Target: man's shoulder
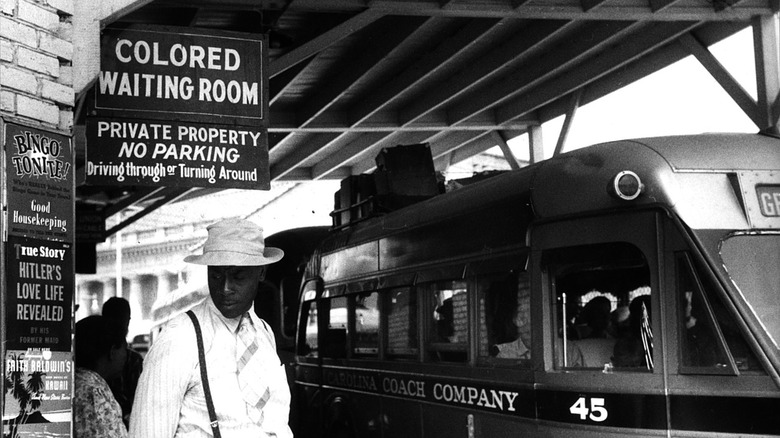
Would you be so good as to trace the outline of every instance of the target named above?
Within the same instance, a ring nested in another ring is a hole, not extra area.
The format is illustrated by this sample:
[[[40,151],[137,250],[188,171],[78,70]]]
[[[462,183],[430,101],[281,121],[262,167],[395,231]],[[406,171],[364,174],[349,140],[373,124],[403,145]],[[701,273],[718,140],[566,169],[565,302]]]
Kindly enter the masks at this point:
[[[195,330],[192,323],[186,314],[181,314],[173,318],[164,325],[157,336],[154,336],[147,358],[156,354],[161,350],[167,355],[174,355],[193,350],[197,350]]]

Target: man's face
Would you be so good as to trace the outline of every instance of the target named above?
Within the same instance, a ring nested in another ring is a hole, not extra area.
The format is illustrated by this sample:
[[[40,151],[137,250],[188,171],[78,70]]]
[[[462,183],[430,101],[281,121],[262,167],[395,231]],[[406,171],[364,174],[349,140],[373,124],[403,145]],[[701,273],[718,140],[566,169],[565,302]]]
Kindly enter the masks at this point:
[[[210,294],[218,310],[227,318],[236,318],[250,309],[255,298],[259,282],[265,277],[265,266],[208,266],[208,283]]]

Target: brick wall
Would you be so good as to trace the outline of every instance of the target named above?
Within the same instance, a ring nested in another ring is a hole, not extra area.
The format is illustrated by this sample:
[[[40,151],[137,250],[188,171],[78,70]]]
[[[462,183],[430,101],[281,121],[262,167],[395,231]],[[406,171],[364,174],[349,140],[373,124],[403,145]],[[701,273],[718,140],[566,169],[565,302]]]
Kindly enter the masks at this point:
[[[72,18],[74,10],[74,0],[0,0],[0,114],[5,117],[68,133],[72,130],[74,101],[72,58],[73,54],[72,33]]]

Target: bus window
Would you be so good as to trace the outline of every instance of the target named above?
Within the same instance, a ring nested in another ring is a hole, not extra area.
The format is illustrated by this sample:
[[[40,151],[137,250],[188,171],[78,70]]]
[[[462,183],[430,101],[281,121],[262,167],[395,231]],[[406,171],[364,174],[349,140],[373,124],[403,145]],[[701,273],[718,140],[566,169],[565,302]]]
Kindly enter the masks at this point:
[[[723,241],[721,249],[721,257],[732,279],[755,314],[776,349],[780,353],[780,294],[777,289],[780,282],[780,249],[780,235],[775,232],[756,235],[735,235]]]
[[[413,357],[418,354],[417,309],[417,301],[416,296],[409,287],[400,289],[394,289],[383,293],[387,298],[387,303],[384,308],[387,309],[387,349],[388,357]]]
[[[353,352],[357,355],[369,355],[376,356],[378,351],[379,327],[378,292],[372,292],[354,295],[354,306],[353,308],[355,329],[354,330],[355,335]]]
[[[543,263],[551,276],[553,316],[553,351],[555,368],[584,368],[642,370],[653,370],[653,345],[651,297],[649,268],[643,254],[635,246],[625,243],[613,243],[554,250],[544,254]]]
[[[678,290],[680,294],[679,300],[681,308],[680,317],[681,373],[710,374],[735,374],[739,371],[763,371],[757,359],[747,344],[733,318],[714,291],[711,281],[698,275],[688,256],[681,254],[677,259]]]
[[[529,275],[524,272],[519,275],[512,273],[503,277],[486,277],[478,280],[477,285],[479,308],[479,357],[498,364],[516,365],[519,361],[530,365],[531,351],[530,290]]]
[[[341,296],[326,300],[322,300],[321,302],[328,305],[329,309],[327,313],[328,319],[326,322],[326,332],[321,339],[320,351],[323,357],[338,358],[342,358],[346,356],[347,331],[347,297]]]
[[[318,333],[317,310],[316,302],[312,301],[308,302],[305,302],[302,308],[302,314],[307,316],[303,322],[302,331],[302,335],[300,339],[301,344],[299,348],[300,354],[310,357],[318,357]]]
[[[468,359],[467,349],[468,345],[468,319],[467,286],[466,281],[446,281],[428,284],[423,287],[423,295],[429,298],[430,308],[429,353],[429,357],[434,360],[464,362]]]

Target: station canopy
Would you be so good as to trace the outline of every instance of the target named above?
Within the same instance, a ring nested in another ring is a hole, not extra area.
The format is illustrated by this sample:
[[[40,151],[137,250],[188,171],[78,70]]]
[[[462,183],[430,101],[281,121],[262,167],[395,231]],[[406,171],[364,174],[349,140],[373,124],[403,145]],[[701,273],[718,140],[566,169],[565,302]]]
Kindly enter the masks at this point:
[[[271,181],[337,179],[374,170],[376,156],[382,148],[408,144],[429,143],[438,171],[538,127],[544,123],[695,53],[700,60],[711,60],[707,47],[774,14],[778,9],[778,0],[367,0],[158,0],[144,3],[114,23],[188,27],[268,34],[269,41],[269,161]],[[167,202],[210,192],[206,189],[158,187],[106,187],[77,185],[77,203],[96,206],[104,218],[133,205],[140,213],[106,232],[110,235]],[[90,90],[80,96],[76,119],[77,168],[84,166],[84,141],[78,137],[90,108]]]

